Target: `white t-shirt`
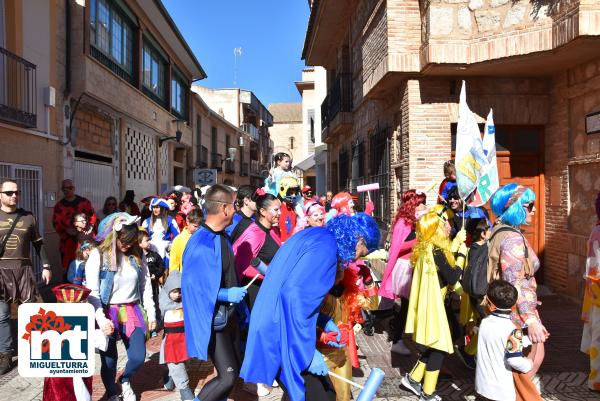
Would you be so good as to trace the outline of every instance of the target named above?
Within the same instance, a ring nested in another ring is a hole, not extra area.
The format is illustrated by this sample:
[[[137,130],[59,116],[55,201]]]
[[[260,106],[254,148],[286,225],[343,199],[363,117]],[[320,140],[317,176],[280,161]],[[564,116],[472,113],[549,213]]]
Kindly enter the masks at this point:
[[[532,369],[532,361],[522,355],[522,341],[520,337],[521,333],[514,325],[510,319],[510,315],[492,314],[482,320],[478,335],[476,373],[475,388],[477,393],[488,399],[498,401],[516,401],[516,396],[512,372],[514,370],[526,373]]]

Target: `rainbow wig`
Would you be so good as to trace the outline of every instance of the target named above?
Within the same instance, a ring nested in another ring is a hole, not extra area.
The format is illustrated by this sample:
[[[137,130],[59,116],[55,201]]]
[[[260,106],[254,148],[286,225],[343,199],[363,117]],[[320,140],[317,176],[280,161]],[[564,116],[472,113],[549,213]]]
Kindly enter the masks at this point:
[[[366,244],[369,251],[372,252],[378,249],[381,236],[379,228],[375,220],[370,216],[365,213],[356,213],[352,218],[356,220],[358,224],[359,228],[361,232],[361,236],[364,240]]]
[[[527,204],[535,201],[536,197],[535,193],[529,188],[514,183],[510,183],[497,190],[490,201],[492,211],[499,219],[503,223],[512,226],[517,227],[524,224],[528,213],[522,205]]]
[[[330,220],[327,224],[326,228],[333,234],[336,240],[338,260],[344,264],[353,261],[356,255],[356,246],[359,239],[362,235],[359,225],[358,220],[346,215],[338,215]]]

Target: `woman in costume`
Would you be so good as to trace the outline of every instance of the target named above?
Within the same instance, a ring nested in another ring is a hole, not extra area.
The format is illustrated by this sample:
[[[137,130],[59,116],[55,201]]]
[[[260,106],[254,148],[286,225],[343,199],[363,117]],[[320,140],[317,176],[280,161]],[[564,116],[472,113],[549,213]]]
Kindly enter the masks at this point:
[[[585,292],[583,304],[582,317],[584,324],[581,346],[581,351],[590,356],[590,373],[588,381],[588,387],[595,391],[600,391],[600,292],[600,191],[597,196],[595,204],[596,214],[598,220],[590,235],[588,242],[588,249],[586,265],[585,286]]]
[[[335,401],[335,392],[327,375],[327,368],[323,356],[316,348],[318,322],[326,333],[336,332],[336,342],[341,342],[341,334],[335,323],[319,314],[319,309],[326,295],[334,284],[338,262],[343,265],[369,253],[358,221],[346,216],[339,216],[332,220],[327,228],[317,227],[305,229],[291,237],[278,251],[267,272],[251,316],[250,328],[241,375],[246,382],[271,383],[276,377],[291,401]]]
[[[389,333],[392,343],[391,351],[401,355],[410,355],[411,351],[407,348],[402,339],[404,332],[408,310],[408,302],[412,280],[412,267],[410,263],[413,248],[416,244],[416,220],[426,211],[426,193],[414,190],[408,190],[402,196],[402,203],[398,209],[393,225],[391,240],[388,259],[379,291],[379,295],[386,298],[400,301],[399,311],[394,307],[394,314],[390,322]]]
[[[325,224],[325,217],[326,213],[325,208],[321,204],[314,200],[311,200],[304,203],[303,210],[303,215],[298,219],[294,233],[296,233],[307,227],[323,227]]]
[[[362,310],[375,310],[378,305],[377,289],[369,269],[364,263],[353,262],[338,265],[335,284],[327,295],[320,309],[320,313],[333,321],[338,327],[341,334],[342,342],[346,347],[340,348],[334,333],[318,330],[320,335],[317,347],[324,357],[329,370],[350,380],[352,379],[352,367],[358,368],[359,364],[354,333],[354,325],[363,323]],[[360,232],[361,240],[370,252],[377,249],[380,238],[380,233],[376,223],[371,217],[363,213],[357,213],[349,220],[347,225],[341,224],[347,220],[337,221],[331,229],[338,231],[352,231],[352,226],[357,226]],[[331,380],[336,391],[337,401],[349,401],[351,397],[350,384],[332,376]]]
[[[256,220],[248,226],[248,227],[233,244],[233,251],[235,255],[236,271],[239,279],[243,285],[247,284],[258,275],[258,279],[254,280],[248,289],[248,306],[251,311],[258,294],[264,276],[258,272],[252,262],[257,263],[254,258],[257,258],[268,267],[281,245],[277,224],[281,213],[281,203],[276,197],[269,193],[265,193],[263,189],[258,188],[252,198],[256,205]]]
[[[529,338],[535,348],[535,358],[533,368],[528,374],[532,379],[538,370],[544,358],[544,344],[549,334],[544,326],[538,313],[537,284],[534,274],[539,268],[540,262],[533,249],[521,232],[520,226],[531,223],[535,208],[534,204],[536,196],[532,190],[528,188],[515,183],[511,183],[499,189],[493,196],[491,200],[491,208],[498,220],[492,231],[489,246],[488,282],[498,278],[508,281],[516,288],[519,294],[515,310],[511,315],[511,319],[517,327],[522,329],[527,327]]]
[[[142,222],[142,226],[148,233],[150,236],[150,241],[158,253],[164,260],[168,269],[168,256],[167,249],[173,240],[180,232],[177,222],[172,217],[167,214],[170,209],[168,202],[160,198],[153,198],[150,204],[152,215]]]
[[[467,252],[464,243],[466,233],[460,230],[453,242],[450,241],[451,226],[449,222],[453,217],[453,212],[442,205],[435,205],[423,216],[416,223],[417,244],[413,250],[411,261],[414,269],[409,301],[408,314],[405,332],[412,334],[413,341],[426,348],[411,371],[402,378],[401,386],[419,396],[420,401],[442,400],[435,392],[438,377],[445,355],[453,353],[453,344],[444,302],[446,296],[461,277],[465,257],[455,258],[456,249],[462,256]]]
[[[95,308],[97,325],[109,339],[106,351],[101,351],[101,375],[109,401],[121,400],[115,384],[118,355],[116,343],[120,337],[125,345],[128,360],[120,379],[123,401],[137,401],[130,384],[131,378],[144,363],[146,352],[145,341],[148,333],[156,328],[155,306],[152,296],[151,282],[147,265],[138,243],[138,217],[122,213],[115,213],[100,222],[97,239],[102,243],[91,252],[85,268],[87,285],[90,290],[89,301]]]

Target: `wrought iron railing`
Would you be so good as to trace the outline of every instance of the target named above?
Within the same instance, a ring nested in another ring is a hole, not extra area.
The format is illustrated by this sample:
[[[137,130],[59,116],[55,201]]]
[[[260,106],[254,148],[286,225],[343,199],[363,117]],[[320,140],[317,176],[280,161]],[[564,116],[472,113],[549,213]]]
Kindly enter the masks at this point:
[[[352,78],[350,73],[341,73],[332,81],[330,89],[321,106],[322,127],[324,130],[339,112],[351,112],[353,107],[352,98]]]
[[[216,169],[220,171],[222,170],[222,155],[217,153],[212,153],[211,156],[211,167],[212,169]]]
[[[36,66],[30,62],[0,47],[0,119],[31,128],[37,126],[37,118],[36,114],[37,104],[37,99]]]
[[[255,126],[253,124],[247,123],[242,123],[241,128],[244,132],[248,133],[251,138],[255,141],[259,141],[259,129]]]

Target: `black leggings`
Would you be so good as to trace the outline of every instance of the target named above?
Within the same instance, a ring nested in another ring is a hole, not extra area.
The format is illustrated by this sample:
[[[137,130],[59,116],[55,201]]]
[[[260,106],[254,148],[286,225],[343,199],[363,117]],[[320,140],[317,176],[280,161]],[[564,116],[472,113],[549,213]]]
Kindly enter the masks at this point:
[[[393,312],[393,316],[389,323],[389,337],[392,342],[396,342],[402,339],[405,329],[408,311],[409,300],[402,297],[399,309],[394,304]]]
[[[229,317],[227,326],[221,332],[213,332],[208,347],[208,353],[211,360],[217,371],[217,376],[204,385],[198,396],[201,401],[217,401],[226,399],[233,388],[238,377],[241,364],[238,343],[239,345],[239,331],[237,319],[235,313]]]
[[[336,401],[336,395],[334,387],[329,377],[327,376],[317,376],[305,371],[302,375],[305,386],[305,401]],[[286,389],[282,382],[278,381],[280,383],[283,390],[286,395],[288,394]]]
[[[426,371],[436,371],[440,370],[442,366],[445,353],[441,351],[430,348],[424,351],[419,359],[422,363],[426,364]]]

